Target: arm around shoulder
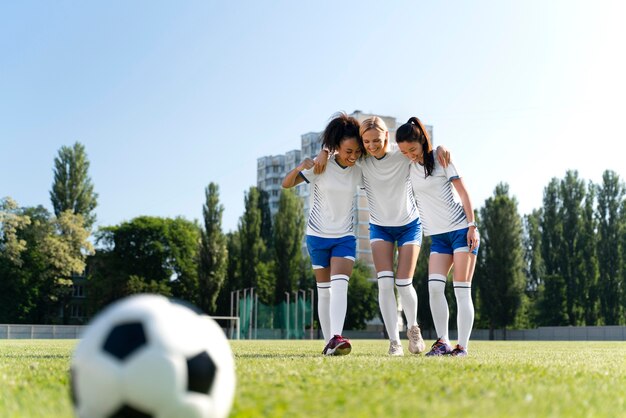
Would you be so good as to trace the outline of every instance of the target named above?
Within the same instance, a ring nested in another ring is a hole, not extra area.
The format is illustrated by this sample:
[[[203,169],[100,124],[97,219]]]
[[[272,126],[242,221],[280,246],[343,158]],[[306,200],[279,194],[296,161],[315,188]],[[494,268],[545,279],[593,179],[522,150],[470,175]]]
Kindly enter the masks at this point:
[[[320,174],[324,172],[329,158],[330,158],[330,152],[326,149],[322,148],[315,159],[314,160],[314,174]]]
[[[436,154],[437,158],[441,165],[445,168],[447,167],[451,160],[451,154],[449,150],[444,146],[441,145],[436,148]]]
[[[302,170],[309,169],[314,166],[314,162],[309,158],[307,158],[298,166],[292,170],[287,174],[283,180],[282,185],[283,188],[291,188],[304,181],[304,179],[299,175]]]

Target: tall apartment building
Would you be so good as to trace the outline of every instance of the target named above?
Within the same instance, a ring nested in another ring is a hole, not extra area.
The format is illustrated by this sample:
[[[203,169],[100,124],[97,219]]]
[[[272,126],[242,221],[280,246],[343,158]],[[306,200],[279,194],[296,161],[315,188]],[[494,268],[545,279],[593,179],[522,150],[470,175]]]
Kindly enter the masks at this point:
[[[284,155],[268,156],[262,157],[257,160],[257,188],[269,192],[270,208],[273,215],[277,212],[282,180],[286,174],[294,168],[305,158],[315,158],[321,149],[321,132],[309,132],[301,136],[300,150],[291,150]],[[357,258],[362,260],[373,269],[373,262],[369,240],[369,213],[365,191],[359,189],[356,197],[356,211],[354,219],[354,228],[357,241]],[[295,187],[296,192],[303,202],[305,220],[308,216],[309,206],[310,186],[305,183]],[[397,127],[396,119],[388,116],[380,116],[385,122],[389,130],[391,142],[395,142],[395,134]],[[351,115],[360,122],[374,115],[355,110]],[[427,126],[428,130],[432,138],[432,127]]]
[[[285,175],[294,168],[301,162],[301,150],[292,150],[283,155],[268,156],[262,157],[257,159],[257,187],[262,190],[267,191],[269,196],[269,204],[272,217],[278,210],[278,204],[282,187],[282,181]]]

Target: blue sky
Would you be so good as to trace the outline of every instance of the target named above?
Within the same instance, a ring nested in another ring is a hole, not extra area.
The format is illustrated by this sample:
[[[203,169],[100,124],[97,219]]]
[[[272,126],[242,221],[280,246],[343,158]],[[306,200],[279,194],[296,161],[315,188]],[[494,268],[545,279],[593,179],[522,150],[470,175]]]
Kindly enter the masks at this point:
[[[90,174],[99,197],[98,225],[111,225],[143,215],[201,219],[205,187],[212,181],[220,186],[224,231],[234,230],[243,211],[244,192],[256,183],[256,158],[299,148],[301,134],[321,130],[334,112],[356,110],[397,117],[401,123],[414,114],[434,127],[434,143],[448,146],[478,208],[483,205],[499,181],[508,183],[523,215],[541,206],[543,190],[552,177],[563,178],[567,169],[577,169],[582,178],[599,183],[603,171],[610,168],[626,179],[623,147],[625,135],[620,122],[626,113],[626,25],[626,3],[618,0],[560,1],[382,2],[321,2],[129,1],[87,2],[61,1],[0,2],[0,196],[12,196],[21,206],[43,205],[51,210],[49,198],[54,158],[60,146],[83,142],[91,162]]]

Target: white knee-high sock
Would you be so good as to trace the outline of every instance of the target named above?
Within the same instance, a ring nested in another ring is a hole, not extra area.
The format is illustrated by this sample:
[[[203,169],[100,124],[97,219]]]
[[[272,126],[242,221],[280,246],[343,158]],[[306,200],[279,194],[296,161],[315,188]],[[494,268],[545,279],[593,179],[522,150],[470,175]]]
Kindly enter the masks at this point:
[[[378,286],[379,292],[378,297],[380,309],[383,317],[384,324],[390,340],[396,341],[400,341],[397,310],[398,310],[396,298],[394,290],[394,281],[393,272],[389,271],[382,271],[377,273],[378,279]]]
[[[471,282],[453,282],[454,289],[457,305],[457,318],[458,340],[458,344],[467,350],[474,319],[474,308],[471,296]]]
[[[400,298],[403,309],[407,322],[408,329],[409,328],[417,324],[418,301],[416,291],[412,284],[412,278],[407,278],[405,279],[396,279],[395,282]]]
[[[438,338],[444,339],[447,343],[449,341],[448,332],[449,311],[447,302],[444,291],[445,291],[446,277],[440,274],[429,274],[428,283],[430,308]]]
[[[317,283],[318,303],[318,315],[322,332],[325,342],[328,342],[332,337],[330,329],[330,309],[331,287],[330,282],[324,283]]]
[[[349,279],[349,276],[341,274],[331,276],[331,286],[330,309],[330,324],[331,338],[335,335],[342,335],[345,318],[347,310],[347,295]]]

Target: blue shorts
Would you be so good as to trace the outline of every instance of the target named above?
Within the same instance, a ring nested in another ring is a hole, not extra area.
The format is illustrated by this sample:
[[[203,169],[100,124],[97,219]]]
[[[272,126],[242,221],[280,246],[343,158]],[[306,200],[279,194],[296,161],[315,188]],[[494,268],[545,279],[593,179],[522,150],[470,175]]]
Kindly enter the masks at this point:
[[[395,227],[391,226],[382,226],[369,223],[370,237],[370,243],[378,241],[384,241],[393,243],[397,242],[399,247],[406,244],[412,244],[421,246],[422,240],[422,228],[420,220],[417,219],[404,226],[399,226]]]
[[[313,269],[318,269],[330,267],[330,259],[333,257],[340,257],[350,259],[354,262],[356,255],[356,240],[355,236],[351,235],[338,238],[324,238],[310,235],[306,235],[306,243]]]
[[[431,247],[431,253],[452,254],[456,252],[469,252],[469,248],[467,244],[467,238],[468,228],[457,230],[446,233],[438,234],[430,236],[432,240]],[[477,255],[479,246],[477,247],[470,253]]]

